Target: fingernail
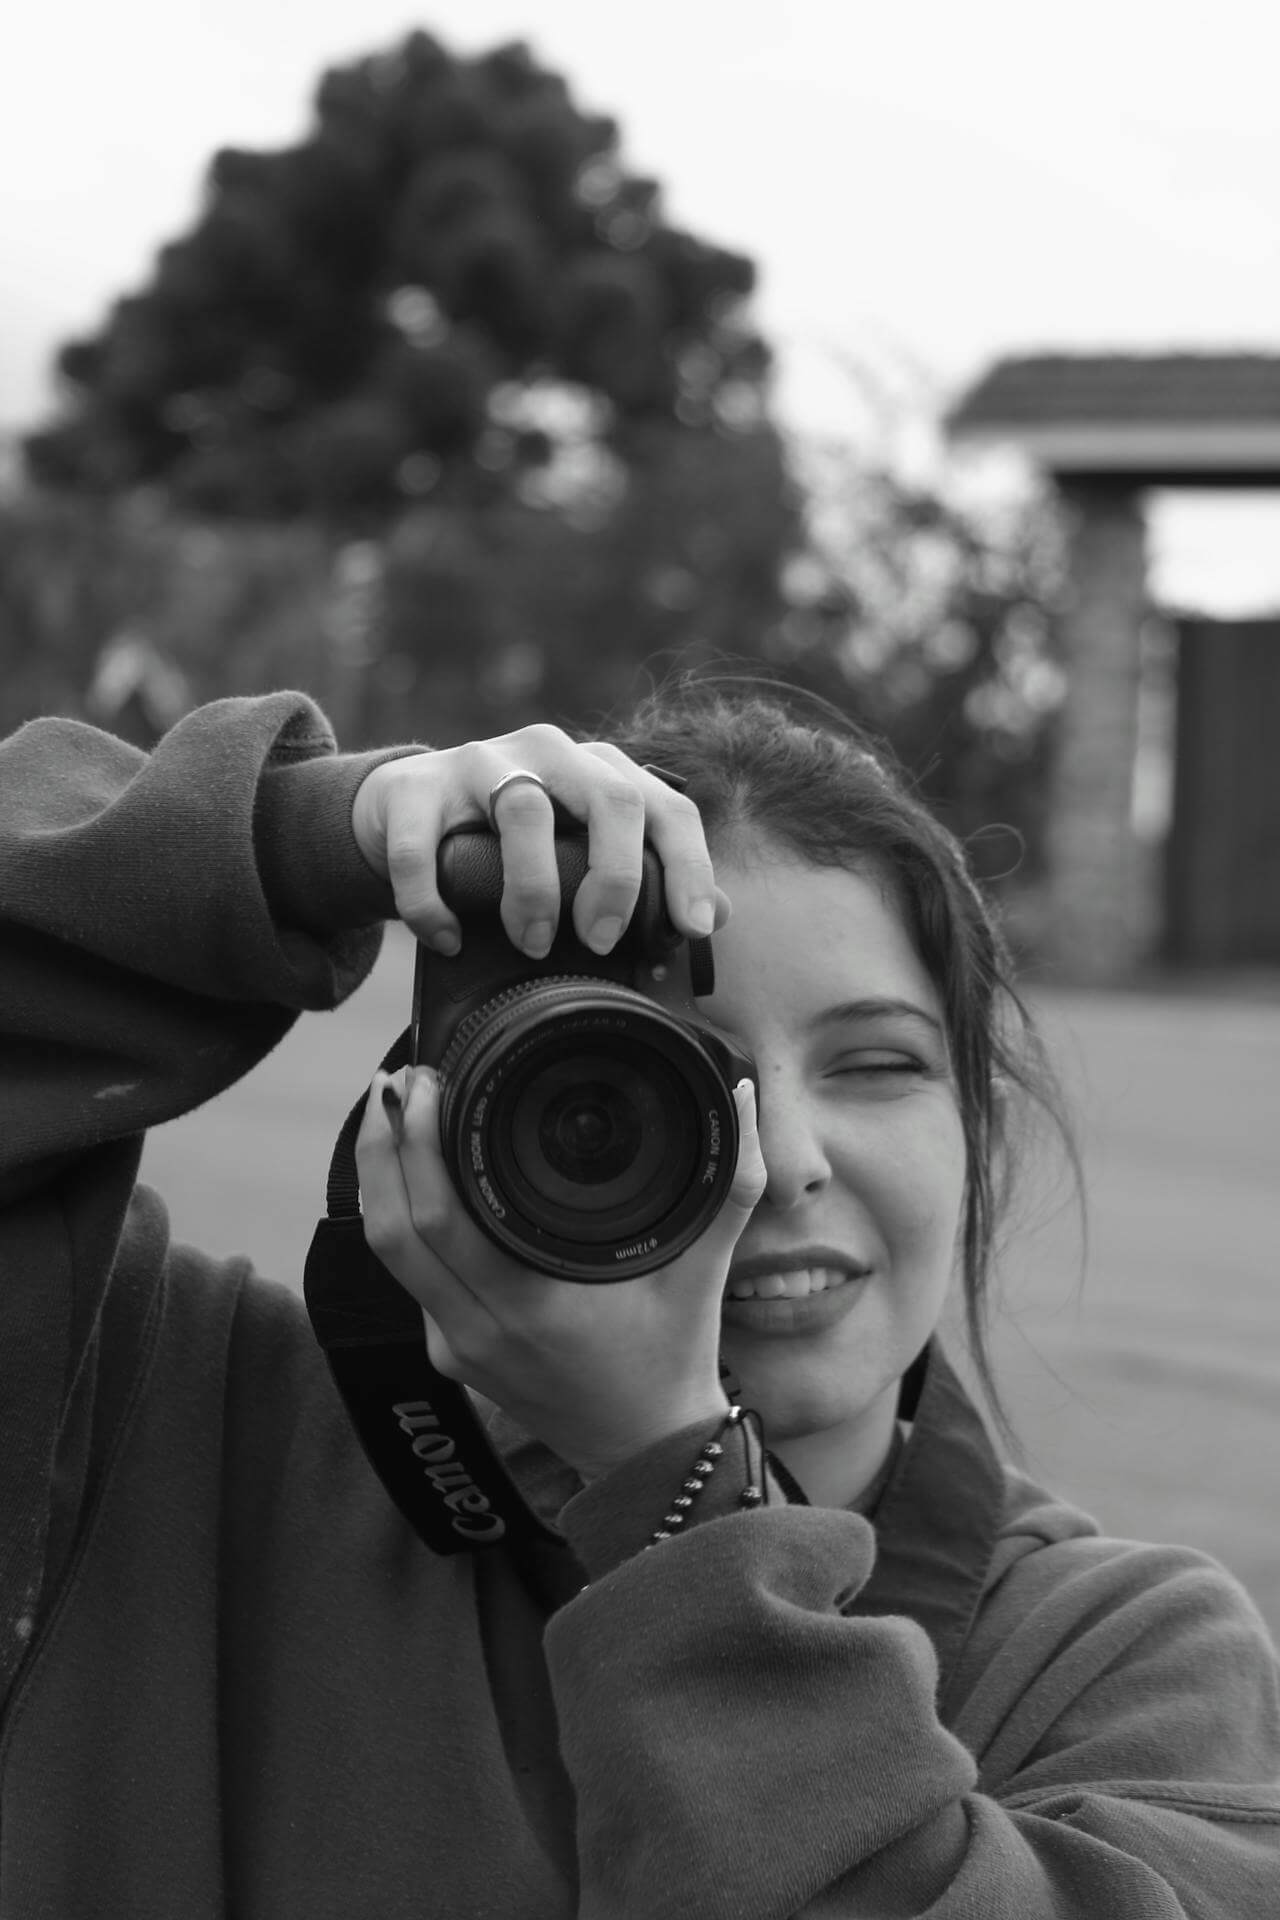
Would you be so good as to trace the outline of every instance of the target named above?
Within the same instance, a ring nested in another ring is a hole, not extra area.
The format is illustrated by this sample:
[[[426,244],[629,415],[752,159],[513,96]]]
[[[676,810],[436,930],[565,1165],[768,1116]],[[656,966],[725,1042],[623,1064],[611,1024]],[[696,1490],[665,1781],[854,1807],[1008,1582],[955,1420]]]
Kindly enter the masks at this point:
[[[606,917],[596,921],[587,936],[587,944],[593,951],[602,954],[610,950],[616,943],[622,931],[623,923],[620,917]]]
[[[382,1088],[381,1099],[396,1145],[400,1146],[404,1137],[404,1113],[403,1104],[398,1090],[393,1083],[387,1082]]]
[[[524,928],[521,944],[524,950],[530,957],[541,958],[549,951],[553,937],[553,926],[549,920],[537,920]]]
[[[453,929],[443,928],[432,935],[430,943],[435,950],[447,957],[454,957],[460,950],[461,942],[458,934]]]
[[[714,929],[715,919],[715,903],[709,899],[700,899],[690,904],[688,917],[695,933],[702,937],[710,936]]]

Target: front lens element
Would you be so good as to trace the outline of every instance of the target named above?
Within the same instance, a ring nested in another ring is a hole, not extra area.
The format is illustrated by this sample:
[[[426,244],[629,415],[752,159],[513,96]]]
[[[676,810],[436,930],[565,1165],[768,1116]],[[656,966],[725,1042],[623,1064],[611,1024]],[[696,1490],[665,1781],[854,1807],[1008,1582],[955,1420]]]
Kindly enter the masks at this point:
[[[636,1099],[624,1089],[603,1080],[581,1081],[576,1076],[577,1063],[569,1071],[569,1083],[549,1098],[545,1090],[536,1088],[532,1097],[541,1110],[534,1114],[540,1156],[553,1175],[569,1184],[595,1187],[613,1183],[635,1165],[643,1139],[644,1125]]]
[[[674,1180],[682,1190],[689,1180],[680,1167],[697,1139],[689,1092],[659,1052],[620,1034],[608,1044],[550,1045],[551,1060],[538,1061],[510,1087],[507,1127],[495,1131],[496,1160],[501,1168],[507,1146],[527,1203],[565,1212],[564,1226],[574,1238],[595,1232],[603,1216],[614,1216],[620,1234],[629,1231],[635,1209],[650,1204],[662,1211],[663,1189]]]

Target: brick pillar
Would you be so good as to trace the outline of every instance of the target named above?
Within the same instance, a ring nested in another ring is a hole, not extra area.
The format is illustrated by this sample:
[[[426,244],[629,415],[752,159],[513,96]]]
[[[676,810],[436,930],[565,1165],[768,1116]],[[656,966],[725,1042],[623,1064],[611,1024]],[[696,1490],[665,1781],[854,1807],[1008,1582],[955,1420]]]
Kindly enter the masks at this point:
[[[1060,484],[1069,526],[1069,582],[1063,629],[1067,690],[1059,721],[1048,845],[1046,955],[1057,978],[1085,984],[1104,984],[1127,979],[1146,956],[1151,932],[1143,854],[1131,823],[1142,625],[1147,612],[1145,525],[1140,495],[1127,488]]]

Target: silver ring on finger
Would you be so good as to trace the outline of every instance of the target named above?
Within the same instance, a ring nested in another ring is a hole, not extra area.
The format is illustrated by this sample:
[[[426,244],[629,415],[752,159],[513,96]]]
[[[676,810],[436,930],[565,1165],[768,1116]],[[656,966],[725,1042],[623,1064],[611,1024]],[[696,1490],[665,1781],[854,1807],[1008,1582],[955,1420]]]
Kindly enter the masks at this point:
[[[515,769],[505,774],[494,783],[489,792],[487,809],[490,828],[495,833],[499,831],[495,815],[496,802],[504,790],[517,783],[524,782],[532,783],[550,798],[545,783],[540,776],[531,770]]]

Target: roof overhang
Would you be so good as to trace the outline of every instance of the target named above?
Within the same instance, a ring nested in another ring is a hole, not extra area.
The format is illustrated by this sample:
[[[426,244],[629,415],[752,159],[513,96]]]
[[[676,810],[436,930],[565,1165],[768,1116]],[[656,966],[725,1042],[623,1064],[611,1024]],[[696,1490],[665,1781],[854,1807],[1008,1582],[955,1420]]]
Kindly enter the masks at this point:
[[[982,421],[970,424],[962,418],[951,423],[948,434],[958,446],[1015,448],[1058,480],[1150,486],[1280,487],[1280,422],[1239,423],[1015,422]]]

